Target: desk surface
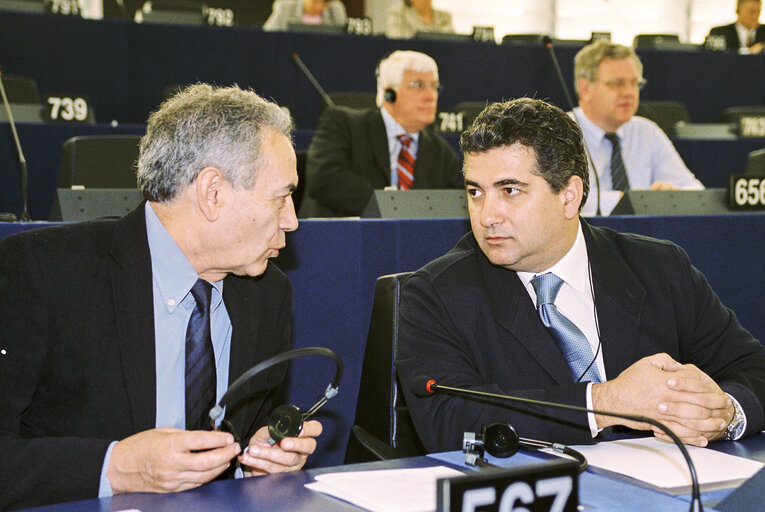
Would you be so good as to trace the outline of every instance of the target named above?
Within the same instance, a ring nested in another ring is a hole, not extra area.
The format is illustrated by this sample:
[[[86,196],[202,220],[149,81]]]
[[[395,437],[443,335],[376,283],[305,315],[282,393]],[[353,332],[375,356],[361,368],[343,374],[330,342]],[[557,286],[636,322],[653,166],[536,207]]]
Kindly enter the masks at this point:
[[[136,493],[101,499],[95,499],[30,509],[39,512],[97,512],[133,509],[156,512],[234,511],[238,512],[257,511],[357,511],[361,509],[331,497],[303,488],[317,474],[340,471],[424,467],[442,464],[444,460],[461,460],[459,453],[439,454],[437,458],[423,457],[329,468],[240,480],[214,482],[190,491],[166,495]],[[650,510],[654,512],[687,510],[689,496],[671,496],[588,471],[580,475],[579,484],[580,503],[585,504],[589,512],[614,511],[625,512]],[[759,434],[739,442],[712,444],[716,450],[765,462],[765,434]],[[706,510],[711,511],[714,504],[728,494],[729,490],[701,494]],[[502,465],[517,465],[539,462],[537,457],[520,452]]]

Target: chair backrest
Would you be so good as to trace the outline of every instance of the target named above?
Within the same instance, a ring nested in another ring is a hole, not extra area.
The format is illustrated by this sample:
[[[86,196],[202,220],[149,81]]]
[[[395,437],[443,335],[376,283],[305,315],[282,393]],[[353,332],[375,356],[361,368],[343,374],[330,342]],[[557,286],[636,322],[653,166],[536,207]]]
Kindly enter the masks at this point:
[[[661,48],[676,49],[683,46],[677,34],[637,34],[633,40],[633,46],[636,48]]]
[[[376,108],[376,92],[369,92],[351,91],[349,92],[338,92],[328,93],[331,100],[338,106],[343,106],[352,108],[363,109]]]
[[[674,101],[645,101],[641,100],[636,114],[645,117],[657,123],[662,130],[668,135],[676,135],[677,131],[677,123],[690,123],[691,121],[688,110],[683,103]]]
[[[70,188],[74,186],[83,186],[87,188],[104,188],[135,189],[137,185],[136,180],[136,164],[138,159],[140,135],[107,135],[103,136],[79,136],[68,139],[63,144],[58,188]]]
[[[15,121],[35,122],[43,122],[44,116],[39,90],[36,82],[34,78],[26,76],[2,75],[1,79]],[[0,121],[8,121],[8,117],[5,109],[0,103]]]
[[[749,174],[765,174],[765,148],[756,150],[749,153],[747,162],[746,173]]]
[[[395,449],[399,456],[409,456],[422,455],[426,452],[416,433],[400,388],[394,363],[397,356],[400,295],[401,285],[411,273],[400,273],[379,277],[376,284],[371,318],[360,383],[354,423]],[[363,448],[354,437],[350,435],[345,463],[365,462],[377,459]]]
[[[761,116],[765,116],[765,106],[760,106],[755,105],[751,106],[734,106],[724,109],[721,114],[720,122],[723,123],[738,124],[741,117],[754,116],[760,117]]]

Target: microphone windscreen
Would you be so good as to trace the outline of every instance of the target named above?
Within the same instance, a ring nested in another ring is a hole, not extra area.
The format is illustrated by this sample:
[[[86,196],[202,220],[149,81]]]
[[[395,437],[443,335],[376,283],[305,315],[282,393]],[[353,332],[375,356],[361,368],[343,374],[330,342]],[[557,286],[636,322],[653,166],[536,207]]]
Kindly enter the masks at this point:
[[[548,35],[544,35],[541,40],[544,47],[548,47],[552,46],[552,39]]]
[[[430,390],[429,385],[431,382],[435,383],[435,381],[429,377],[424,375],[418,375],[413,378],[411,382],[411,389],[414,395],[418,397],[431,397],[435,392]]]

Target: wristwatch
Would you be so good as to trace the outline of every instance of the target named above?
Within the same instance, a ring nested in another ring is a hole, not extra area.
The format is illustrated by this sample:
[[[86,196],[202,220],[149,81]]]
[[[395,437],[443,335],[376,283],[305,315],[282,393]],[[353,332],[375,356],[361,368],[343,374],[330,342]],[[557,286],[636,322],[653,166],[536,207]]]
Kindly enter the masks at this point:
[[[745,416],[737,400],[732,397],[731,398],[735,411],[733,417],[727,426],[722,438],[722,439],[727,441],[739,439],[743,434],[745,427]]]

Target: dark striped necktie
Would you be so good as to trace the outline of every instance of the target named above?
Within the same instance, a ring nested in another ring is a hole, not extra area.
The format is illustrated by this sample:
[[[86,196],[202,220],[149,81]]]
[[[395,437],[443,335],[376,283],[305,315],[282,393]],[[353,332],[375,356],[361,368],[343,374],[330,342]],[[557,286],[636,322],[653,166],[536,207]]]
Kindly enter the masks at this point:
[[[206,281],[199,278],[191,290],[196,303],[187,327],[186,340],[185,384],[186,388],[185,396],[186,430],[209,429],[208,413],[215,404],[216,392],[216,372],[210,325],[210,312],[212,285]]]
[[[398,189],[401,190],[408,190],[413,187],[414,177],[414,158],[411,152],[410,146],[413,138],[407,134],[397,135],[397,139],[401,142],[401,149],[398,156],[397,165]]]
[[[625,166],[622,156],[619,136],[615,133],[606,133],[605,136],[612,144],[612,150],[610,166],[611,171],[612,187],[613,190],[625,191],[630,189],[630,185]]]

